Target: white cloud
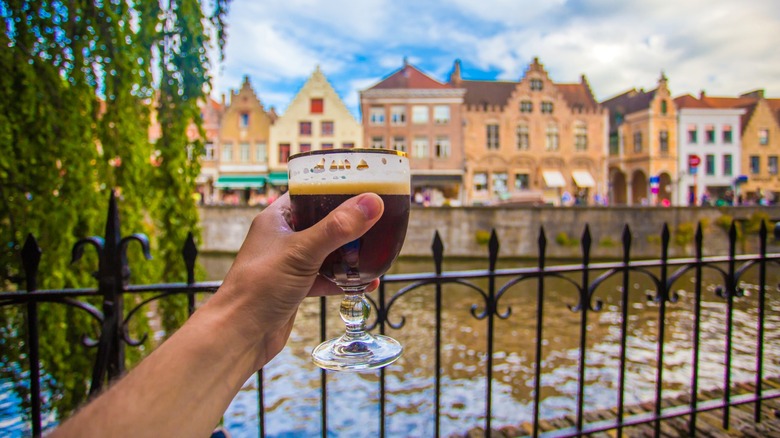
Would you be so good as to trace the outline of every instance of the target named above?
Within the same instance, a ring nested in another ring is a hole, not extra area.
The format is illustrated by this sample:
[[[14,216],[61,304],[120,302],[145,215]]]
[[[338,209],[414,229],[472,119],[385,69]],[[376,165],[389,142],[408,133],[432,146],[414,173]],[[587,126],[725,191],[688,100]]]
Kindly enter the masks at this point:
[[[367,0],[362,2],[299,0],[280,2],[253,2],[249,0],[233,0],[229,16],[227,56],[215,90],[239,86],[242,75],[249,74],[264,102],[271,99],[258,90],[267,90],[276,97],[286,93],[288,102],[318,63],[350,107],[357,107],[357,90],[369,87],[401,66],[404,56],[431,76],[445,81],[455,59],[461,59],[466,67],[487,71],[501,79],[519,80],[534,56],[539,57],[555,82],[575,82],[585,73],[597,98],[604,99],[632,88],[654,88],[662,70],[667,74],[674,95],[706,89],[710,94],[733,95],[755,88],[767,88],[769,96],[780,96],[780,57],[776,56],[777,33],[780,28],[780,9],[774,0],[691,0],[672,2],[665,0],[534,1],[503,0],[406,1]]]

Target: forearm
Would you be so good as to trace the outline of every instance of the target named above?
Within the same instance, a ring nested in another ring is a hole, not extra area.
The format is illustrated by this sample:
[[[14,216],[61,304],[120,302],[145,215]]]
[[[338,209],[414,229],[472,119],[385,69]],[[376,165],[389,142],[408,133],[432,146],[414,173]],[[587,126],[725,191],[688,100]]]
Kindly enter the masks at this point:
[[[126,376],[100,397],[99,403],[91,403],[62,425],[52,436],[208,436],[241,386],[256,369],[270,359],[265,357],[263,333],[253,341],[247,333],[236,333],[237,305],[226,303],[215,296],[209,304],[197,311],[183,327]]]

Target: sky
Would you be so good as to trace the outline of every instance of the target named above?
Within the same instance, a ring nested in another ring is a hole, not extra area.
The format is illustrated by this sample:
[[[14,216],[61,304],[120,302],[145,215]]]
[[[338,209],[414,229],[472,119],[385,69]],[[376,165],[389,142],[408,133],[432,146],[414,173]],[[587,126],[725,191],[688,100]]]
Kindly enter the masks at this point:
[[[439,81],[446,82],[456,59],[461,60],[463,79],[519,81],[535,56],[544,65],[553,83],[577,83],[585,75],[597,100],[602,101],[634,88],[649,90],[655,88],[662,72],[667,76],[672,95],[699,94],[702,89],[711,96],[732,96],[762,88],[768,97],[780,97],[780,1],[776,0],[399,0],[296,0],[274,1],[232,0],[227,19],[227,41],[222,62],[214,66],[212,96],[216,99],[240,87],[246,75],[262,103],[281,114],[318,65],[349,109],[359,119],[359,94],[403,66],[404,59]]]

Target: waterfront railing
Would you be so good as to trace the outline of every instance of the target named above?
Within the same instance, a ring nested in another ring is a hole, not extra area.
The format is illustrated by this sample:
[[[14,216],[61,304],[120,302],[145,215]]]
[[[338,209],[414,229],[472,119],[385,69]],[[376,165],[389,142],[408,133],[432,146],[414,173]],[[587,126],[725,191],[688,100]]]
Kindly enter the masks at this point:
[[[691,431],[696,431],[697,413],[722,410],[722,427],[728,429],[732,420],[731,409],[738,405],[752,404],[755,423],[767,419],[761,403],[780,396],[780,389],[765,387],[765,376],[766,351],[778,350],[778,337],[767,338],[768,321],[776,321],[780,307],[769,305],[769,295],[778,293],[777,286],[767,284],[767,273],[776,272],[780,254],[768,252],[769,236],[767,224],[762,222],[756,237],[760,242],[757,254],[736,254],[740,239],[739,224],[733,222],[728,230],[729,254],[704,257],[702,225],[697,226],[690,258],[668,258],[671,235],[666,225],[660,232],[660,258],[652,260],[632,260],[631,251],[633,235],[626,225],[622,237],[622,259],[614,261],[592,261],[590,255],[593,243],[587,224],[580,239],[581,258],[574,263],[552,266],[546,256],[548,241],[543,227],[539,232],[534,266],[499,270],[500,240],[493,230],[486,247],[486,270],[444,271],[445,249],[438,233],[434,234],[432,249],[433,272],[385,275],[378,291],[369,298],[375,309],[370,329],[383,333],[404,328],[406,317],[397,315],[398,304],[420,290],[432,294],[434,313],[433,332],[423,335],[433,337],[433,395],[432,434],[442,436],[443,348],[443,313],[448,303],[445,288],[457,285],[472,292],[476,298],[470,316],[485,323],[485,351],[479,352],[484,362],[484,393],[478,394],[485,404],[482,424],[473,424],[488,435],[497,430],[494,420],[495,344],[497,323],[515,317],[532,322],[535,339],[524,340],[535,346],[530,375],[532,397],[529,436],[541,435],[544,333],[554,322],[549,319],[550,304],[544,299],[551,281],[561,281],[575,291],[575,299],[567,309],[579,319],[574,335],[577,339],[576,386],[572,426],[554,431],[553,436],[578,436],[612,430],[620,437],[628,427],[645,424],[653,425],[656,437],[661,435],[661,423],[667,419],[685,417]],[[130,337],[128,328],[135,315],[156,301],[174,295],[187,295],[190,316],[202,296],[216,292],[221,282],[195,282],[195,269],[198,250],[191,234],[182,248],[188,279],[185,283],[131,285],[126,251],[129,243],[138,241],[147,257],[149,253],[148,239],[140,233],[122,237],[116,201],[112,195],[109,205],[105,236],[81,239],[73,248],[73,260],[79,260],[86,246],[94,246],[99,258],[96,288],[47,290],[37,289],[41,251],[33,235],[28,237],[20,253],[24,275],[18,292],[0,292],[0,309],[21,305],[26,313],[25,345],[27,350],[30,401],[28,414],[32,436],[42,436],[42,423],[39,306],[43,303],[58,303],[87,313],[101,327],[96,341],[85,340],[86,345],[97,348],[89,392],[94,395],[126,371],[125,351],[142,343]],[[615,375],[616,402],[612,408],[615,418],[590,421],[586,417],[586,396],[590,325],[605,305],[599,295],[607,284],[619,292],[616,345],[619,358]],[[629,389],[628,359],[633,282],[639,276],[651,285],[646,298],[657,310],[652,394],[649,411],[638,415],[630,411],[626,395]],[[665,396],[667,343],[666,326],[668,307],[680,301],[679,288],[690,290],[685,296],[692,308],[690,382],[686,387],[689,392],[686,405],[667,406]],[[718,400],[701,400],[700,384],[702,332],[707,321],[702,311],[703,295],[710,291],[705,276],[718,278],[714,293],[724,306],[722,378],[715,384],[723,390]],[[733,393],[732,370],[734,349],[735,305],[743,298],[747,272],[755,286],[755,342],[747,349],[756,366],[751,393]],[[388,435],[388,369],[378,371],[378,435]],[[331,373],[321,370],[320,375],[320,398],[319,419],[322,436],[328,436],[329,380]],[[258,434],[266,436],[266,404],[264,370],[258,370]],[[529,309],[507,305],[508,297],[520,288],[531,296]],[[329,317],[327,298],[320,298],[319,337],[325,341]],[[126,295],[144,296],[130,308],[124,308]]]

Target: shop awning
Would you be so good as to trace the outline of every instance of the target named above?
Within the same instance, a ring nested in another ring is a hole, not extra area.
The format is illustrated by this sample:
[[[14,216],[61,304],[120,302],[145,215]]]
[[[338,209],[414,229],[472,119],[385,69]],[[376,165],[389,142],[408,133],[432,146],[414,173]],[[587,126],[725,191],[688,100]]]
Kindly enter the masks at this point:
[[[288,176],[287,172],[271,172],[268,176],[268,181],[271,185],[278,186],[284,186],[288,185]]]
[[[543,178],[547,187],[556,188],[565,187],[566,185],[565,179],[560,171],[550,170],[548,171],[542,171]]]
[[[215,182],[214,187],[219,188],[231,189],[236,188],[242,189],[245,188],[263,188],[267,179],[263,176],[259,175],[223,175],[218,177],[217,181]]]
[[[592,175],[588,171],[584,170],[575,170],[572,172],[572,176],[577,187],[584,188],[588,188],[595,187],[595,181]]]

